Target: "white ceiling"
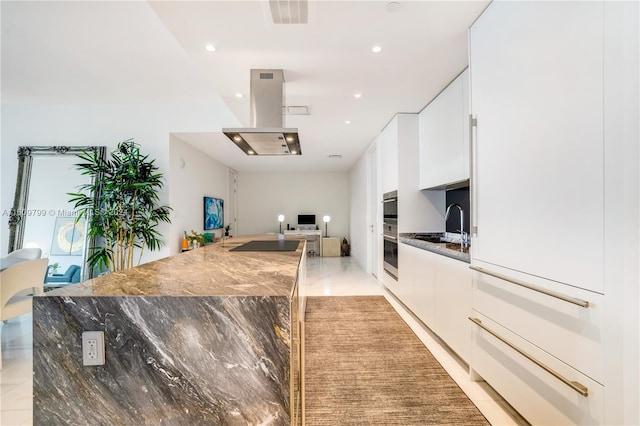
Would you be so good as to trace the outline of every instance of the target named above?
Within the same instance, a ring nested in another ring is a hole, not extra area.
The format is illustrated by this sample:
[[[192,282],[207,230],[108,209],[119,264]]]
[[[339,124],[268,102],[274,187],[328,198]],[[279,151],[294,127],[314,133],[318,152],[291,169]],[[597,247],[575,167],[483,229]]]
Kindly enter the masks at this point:
[[[285,126],[299,128],[303,156],[279,157],[248,157],[236,147],[216,127],[207,133],[181,133],[177,136],[239,171],[348,170],[396,112],[418,112],[450,81],[467,66],[467,29],[488,3],[484,1],[400,1],[399,10],[388,12],[385,6],[389,1],[317,1],[309,3],[309,24],[272,24],[267,1],[39,2],[2,2],[2,103],[84,104],[125,103],[210,103],[221,99],[238,119],[238,123],[224,123],[221,127],[249,127],[249,70],[253,68],[284,69],[287,105],[307,105],[312,113],[307,116],[287,116]],[[215,43],[216,53],[205,52],[204,44]],[[376,44],[383,50],[375,55],[369,50]],[[333,154],[343,155],[341,160],[328,159]],[[362,93],[360,100],[353,97],[356,92]],[[245,94],[238,100],[236,93]]]

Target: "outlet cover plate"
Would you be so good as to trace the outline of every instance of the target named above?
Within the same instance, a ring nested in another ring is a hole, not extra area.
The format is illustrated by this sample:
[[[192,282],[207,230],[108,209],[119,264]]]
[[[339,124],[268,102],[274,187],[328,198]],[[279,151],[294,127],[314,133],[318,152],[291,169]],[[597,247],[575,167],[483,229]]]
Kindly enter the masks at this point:
[[[84,331],[82,334],[82,342],[83,364],[85,366],[105,365],[105,356],[104,333],[103,331]]]

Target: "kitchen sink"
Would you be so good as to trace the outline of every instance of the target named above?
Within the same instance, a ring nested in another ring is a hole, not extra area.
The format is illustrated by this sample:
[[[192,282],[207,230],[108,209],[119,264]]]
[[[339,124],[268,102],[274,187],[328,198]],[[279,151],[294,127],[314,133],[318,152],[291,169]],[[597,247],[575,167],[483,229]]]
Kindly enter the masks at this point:
[[[464,253],[468,253],[469,251],[469,247],[466,247],[462,248],[460,243],[446,243],[445,246],[447,249],[459,251]]]
[[[442,243],[442,235],[436,234],[417,234],[413,237],[416,239],[433,243]]]

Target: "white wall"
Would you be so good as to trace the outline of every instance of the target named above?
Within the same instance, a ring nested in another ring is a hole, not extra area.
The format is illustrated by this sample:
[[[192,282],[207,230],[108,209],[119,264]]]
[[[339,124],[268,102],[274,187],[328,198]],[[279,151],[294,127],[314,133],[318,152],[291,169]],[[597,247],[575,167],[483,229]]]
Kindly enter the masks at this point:
[[[288,223],[293,227],[297,226],[297,214],[316,214],[316,222],[324,234],[325,228],[322,218],[325,214],[331,216],[331,221],[328,226],[328,232],[330,237],[349,237],[349,178],[347,172],[309,172],[291,173],[255,172],[238,172],[238,234],[245,235],[279,231],[278,214],[284,214],[283,231]]]
[[[370,232],[369,233],[370,217],[370,201],[368,195],[370,186],[368,182],[370,157],[368,156],[368,149],[352,167],[349,172],[350,202],[350,235],[351,255],[365,272],[372,266],[367,265],[369,256]]]
[[[66,145],[70,146],[91,145],[107,146],[109,152],[121,141],[133,137],[141,146],[144,152],[154,158],[165,178],[165,186],[160,196],[160,203],[169,204],[169,155],[169,145],[170,133],[220,131],[220,127],[238,125],[237,120],[222,102],[212,104],[134,105],[15,105],[3,104],[1,114],[2,127],[1,132],[1,206],[3,211],[12,208],[17,168],[16,148],[23,145]],[[0,252],[5,255],[8,244],[8,217],[3,215],[0,224]],[[170,255],[170,247],[166,244],[159,252],[146,252],[142,263]],[[161,224],[158,229],[162,235],[170,236],[170,224]],[[170,243],[169,237],[165,242]]]
[[[170,139],[170,204],[173,209],[171,232],[168,238],[170,253],[175,254],[180,252],[183,232],[189,233],[194,230],[200,233],[207,232],[215,233],[217,237],[221,236],[223,230],[209,231],[203,231],[204,214],[203,197],[208,196],[225,200],[225,224],[227,223],[228,177],[228,167],[208,156],[199,150],[172,135]]]

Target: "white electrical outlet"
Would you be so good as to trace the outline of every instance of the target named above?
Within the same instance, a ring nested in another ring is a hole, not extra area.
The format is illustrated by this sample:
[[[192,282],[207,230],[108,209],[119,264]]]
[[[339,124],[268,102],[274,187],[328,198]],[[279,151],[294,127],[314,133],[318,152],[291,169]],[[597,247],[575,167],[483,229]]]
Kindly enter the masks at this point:
[[[82,336],[83,366],[105,365],[105,356],[104,333],[103,331],[83,331]]]

